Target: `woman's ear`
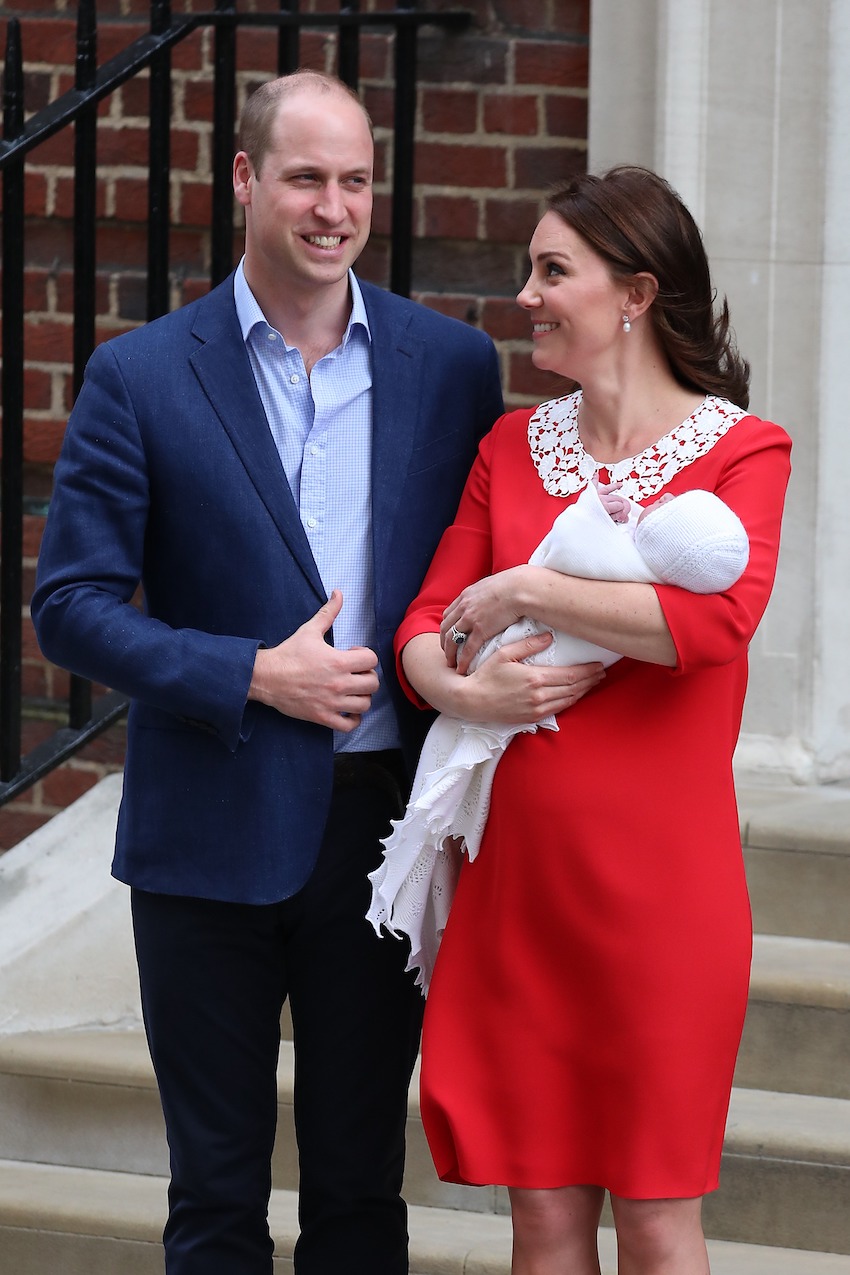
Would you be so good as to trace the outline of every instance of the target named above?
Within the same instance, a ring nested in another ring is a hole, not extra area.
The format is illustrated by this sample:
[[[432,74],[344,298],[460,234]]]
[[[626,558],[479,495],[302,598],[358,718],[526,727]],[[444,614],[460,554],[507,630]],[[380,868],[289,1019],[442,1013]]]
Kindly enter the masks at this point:
[[[658,293],[659,287],[656,277],[648,272],[642,272],[633,276],[628,290],[626,306],[631,320],[643,314],[653,303]]]

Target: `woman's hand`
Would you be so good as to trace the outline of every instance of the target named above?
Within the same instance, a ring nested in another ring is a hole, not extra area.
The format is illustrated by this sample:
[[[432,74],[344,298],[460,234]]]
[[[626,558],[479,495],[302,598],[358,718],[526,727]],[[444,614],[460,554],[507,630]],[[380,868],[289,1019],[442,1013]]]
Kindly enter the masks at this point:
[[[465,588],[444,611],[440,632],[440,641],[448,664],[463,673],[467,672],[471,660],[486,642],[526,614],[521,601],[522,588],[527,566],[518,566],[491,575]],[[466,635],[461,643],[456,640],[456,634]]]
[[[472,722],[498,721],[507,724],[524,724],[570,708],[605,677],[602,663],[567,666],[523,663],[528,658],[545,650],[552,640],[550,633],[545,632],[502,647],[469,676],[461,676],[457,669],[447,667],[436,634],[418,634],[405,645],[402,657],[405,672],[412,685],[432,707],[453,717]]]

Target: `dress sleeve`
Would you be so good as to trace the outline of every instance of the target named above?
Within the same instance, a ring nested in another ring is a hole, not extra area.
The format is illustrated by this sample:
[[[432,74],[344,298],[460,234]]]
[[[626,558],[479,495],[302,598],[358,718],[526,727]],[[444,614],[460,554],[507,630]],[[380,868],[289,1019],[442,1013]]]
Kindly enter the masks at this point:
[[[713,491],[738,515],[748,534],[750,550],[748,566],[736,584],[723,593],[698,595],[669,584],[655,587],[676,648],[677,663],[670,673],[680,674],[733,661],[745,651],[766,608],[774,582],[785,493],[790,471],[790,438],[779,426],[753,417],[743,418],[705,460],[692,466],[694,480],[698,485],[704,463],[717,467]],[[689,470],[684,470],[681,477],[689,479]]]
[[[402,649],[415,635],[439,632],[443,611],[465,586],[492,573],[492,538],[490,512],[490,476],[494,442],[499,433],[502,416],[481,442],[478,455],[465,485],[455,520],[444,532],[418,595],[410,605],[397,632],[394,645],[399,679],[404,692],[413,703],[422,708],[430,707],[407,681],[401,662]]]

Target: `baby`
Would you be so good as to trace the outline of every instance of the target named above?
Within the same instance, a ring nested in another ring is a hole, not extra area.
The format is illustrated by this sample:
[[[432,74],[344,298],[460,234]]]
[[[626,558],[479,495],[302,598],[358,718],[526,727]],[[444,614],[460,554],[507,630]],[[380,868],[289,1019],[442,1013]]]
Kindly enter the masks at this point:
[[[367,917],[378,933],[382,924],[394,935],[408,934],[412,943],[408,969],[418,969],[417,982],[426,992],[457,880],[462,849],[472,862],[478,852],[487,817],[496,765],[511,739],[518,733],[559,728],[554,717],[519,725],[463,722],[440,714],[428,732],[406,812],[386,840],[383,863],[369,877],[374,891]],[[663,497],[645,509],[621,495],[622,484],[591,484],[561,513],[530,559],[531,564],[586,578],[671,584],[698,593],[722,592],[733,585],[746,567],[750,550],[746,531],[737,516],[715,494],[700,489]],[[552,628],[553,642],[528,662],[567,665],[600,661],[607,667],[622,657],[617,653]],[[548,628],[525,617],[486,643],[470,664],[470,674],[497,650]]]

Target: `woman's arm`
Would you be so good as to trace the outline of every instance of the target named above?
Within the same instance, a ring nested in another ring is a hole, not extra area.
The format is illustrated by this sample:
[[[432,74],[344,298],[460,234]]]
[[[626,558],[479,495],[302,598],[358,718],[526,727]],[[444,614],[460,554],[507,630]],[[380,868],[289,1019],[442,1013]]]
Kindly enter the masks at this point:
[[[464,589],[445,611],[441,626],[441,640],[447,661],[465,673],[472,658],[486,641],[522,616],[530,616],[541,623],[638,660],[674,667],[677,662],[676,648],[654,585],[581,579],[542,567],[523,565],[487,577]],[[459,648],[448,634],[453,625],[470,636]]]
[[[449,716],[473,722],[496,721],[510,725],[537,721],[550,714],[556,714],[571,706],[605,676],[601,663],[565,667],[527,664],[525,660],[544,651],[552,640],[550,633],[535,635],[504,647],[489,658],[472,674],[465,676],[448,664],[437,633],[420,633],[410,639],[403,648],[401,660],[405,676],[425,702]]]

